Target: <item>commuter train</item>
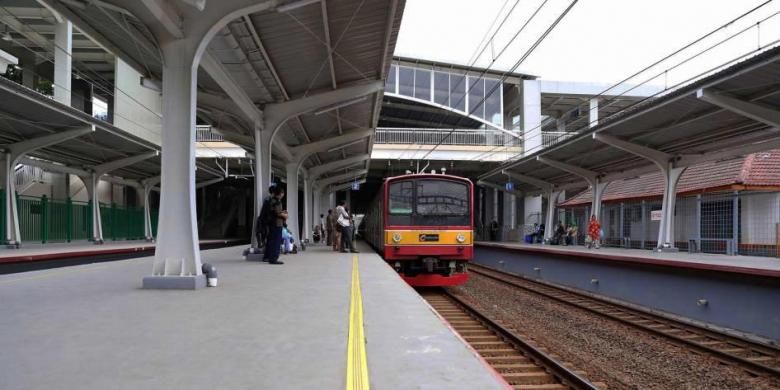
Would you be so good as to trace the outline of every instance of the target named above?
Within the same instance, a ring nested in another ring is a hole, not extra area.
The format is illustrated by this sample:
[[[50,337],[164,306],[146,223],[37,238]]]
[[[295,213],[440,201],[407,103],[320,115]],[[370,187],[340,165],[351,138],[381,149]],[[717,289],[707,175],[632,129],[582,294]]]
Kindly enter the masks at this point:
[[[465,178],[443,174],[409,174],[387,178],[366,213],[362,222],[364,239],[378,251],[389,265],[393,267],[408,284],[415,287],[450,286],[465,283],[468,279],[467,264],[473,257],[473,183]]]

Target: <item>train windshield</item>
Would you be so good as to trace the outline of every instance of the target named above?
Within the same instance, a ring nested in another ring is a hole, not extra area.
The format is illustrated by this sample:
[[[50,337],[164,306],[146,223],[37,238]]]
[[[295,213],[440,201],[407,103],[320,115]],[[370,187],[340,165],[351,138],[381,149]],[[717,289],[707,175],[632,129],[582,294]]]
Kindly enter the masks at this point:
[[[447,180],[424,179],[393,182],[389,187],[388,218],[388,224],[393,225],[448,226],[465,226],[470,225],[470,210],[469,187],[464,183]]]

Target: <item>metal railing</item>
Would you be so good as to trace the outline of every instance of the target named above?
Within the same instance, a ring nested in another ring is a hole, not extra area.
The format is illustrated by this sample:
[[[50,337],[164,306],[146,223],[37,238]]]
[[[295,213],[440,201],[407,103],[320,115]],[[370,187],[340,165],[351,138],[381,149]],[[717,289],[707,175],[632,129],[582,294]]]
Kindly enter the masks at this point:
[[[35,183],[51,183],[51,175],[38,167],[27,165],[20,165],[16,167],[15,176],[15,187],[18,193],[22,193]]]
[[[91,202],[80,202],[69,199],[51,199],[45,196],[39,197],[17,196],[17,200],[20,232],[22,242],[67,242],[91,239],[93,235],[91,213],[92,206]],[[114,204],[101,204],[101,218],[105,240],[131,240],[144,238],[144,220],[142,208],[124,207]],[[158,210],[150,210],[153,234],[156,236]],[[0,219],[4,219],[6,211],[5,202],[0,202]],[[0,224],[0,236],[5,237],[5,224]],[[4,190],[0,189],[0,197],[4,197]]]
[[[542,131],[542,145],[544,149],[552,145],[565,140],[577,134],[573,132],[546,132]]]
[[[196,126],[196,142],[224,142],[224,137],[220,134],[210,131],[212,130],[211,126]]]
[[[376,128],[375,144],[388,144],[449,145],[492,146],[504,146],[509,145],[514,141],[517,146],[523,145],[520,139],[504,132],[497,130],[475,129],[454,129],[416,128]]]

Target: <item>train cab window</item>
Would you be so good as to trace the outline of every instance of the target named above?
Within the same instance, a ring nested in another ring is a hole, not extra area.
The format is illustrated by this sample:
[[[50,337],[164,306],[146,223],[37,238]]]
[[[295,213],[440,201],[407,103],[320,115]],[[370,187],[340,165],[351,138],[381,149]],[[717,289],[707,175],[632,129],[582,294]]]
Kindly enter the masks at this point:
[[[416,214],[420,215],[443,216],[460,216],[467,215],[469,207],[468,191],[468,187],[462,183],[440,180],[421,180],[417,182],[417,193]]]
[[[390,185],[389,194],[389,206],[388,210],[391,215],[411,215],[413,206],[413,183],[410,181],[403,181],[401,182],[397,182]]]

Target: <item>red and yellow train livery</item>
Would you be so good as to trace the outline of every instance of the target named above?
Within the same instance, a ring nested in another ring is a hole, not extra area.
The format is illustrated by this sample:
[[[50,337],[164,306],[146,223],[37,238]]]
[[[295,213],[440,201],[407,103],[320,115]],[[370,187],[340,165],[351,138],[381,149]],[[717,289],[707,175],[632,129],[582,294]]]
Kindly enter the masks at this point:
[[[467,264],[473,257],[473,183],[465,178],[442,174],[409,174],[386,179],[380,191],[372,203],[363,220],[364,237],[402,277],[411,286],[449,286],[465,283],[468,279]]]

